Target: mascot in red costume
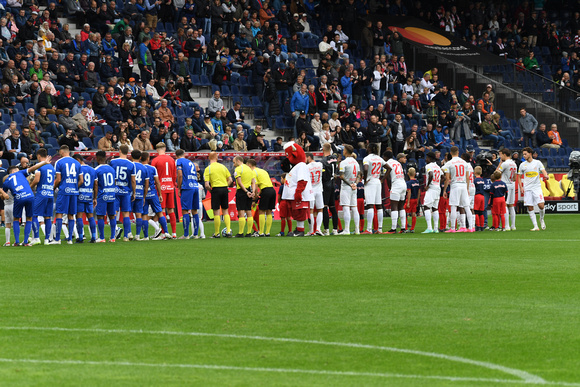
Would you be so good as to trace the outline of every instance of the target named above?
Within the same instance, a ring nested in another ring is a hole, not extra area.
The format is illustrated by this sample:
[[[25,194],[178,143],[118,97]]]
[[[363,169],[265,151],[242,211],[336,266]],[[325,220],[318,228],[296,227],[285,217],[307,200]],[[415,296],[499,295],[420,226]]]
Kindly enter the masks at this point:
[[[287,175],[286,178],[282,199],[289,201],[289,207],[291,211],[292,217],[297,223],[295,231],[289,233],[288,236],[304,236],[304,222],[309,218],[309,204],[313,197],[309,171],[306,162],[306,157],[303,148],[294,142],[288,142],[284,147],[286,155],[290,163],[293,167]]]

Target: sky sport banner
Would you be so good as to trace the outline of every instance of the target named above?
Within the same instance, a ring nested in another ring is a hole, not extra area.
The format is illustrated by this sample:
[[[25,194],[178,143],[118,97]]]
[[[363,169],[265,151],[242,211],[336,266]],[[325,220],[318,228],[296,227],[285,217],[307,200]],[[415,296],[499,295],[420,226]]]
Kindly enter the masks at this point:
[[[384,26],[392,32],[397,30],[402,36],[406,42],[440,55],[450,60],[470,66],[477,65],[497,65],[508,64],[505,60],[485,50],[483,50],[471,45],[417,19],[410,17],[381,17],[377,16],[372,18],[373,24],[377,21],[382,21]]]

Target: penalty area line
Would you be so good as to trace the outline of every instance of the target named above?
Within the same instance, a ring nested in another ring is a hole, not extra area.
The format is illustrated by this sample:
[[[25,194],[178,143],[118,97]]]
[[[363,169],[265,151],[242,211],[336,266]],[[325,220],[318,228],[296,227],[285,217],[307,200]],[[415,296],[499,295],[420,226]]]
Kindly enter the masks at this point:
[[[17,363],[32,364],[98,366],[140,367],[155,368],[170,368],[195,369],[225,371],[235,371],[269,373],[281,373],[311,375],[367,377],[394,379],[440,380],[444,381],[457,382],[497,383],[504,384],[529,384],[563,386],[570,386],[575,387],[580,386],[580,384],[575,383],[539,381],[535,382],[520,380],[489,378],[461,377],[450,376],[422,375],[390,373],[357,372],[351,371],[312,370],[306,369],[277,368],[232,366],[222,365],[198,364],[145,363],[139,362],[115,361],[66,360],[30,359],[0,358],[0,363],[16,364]]]

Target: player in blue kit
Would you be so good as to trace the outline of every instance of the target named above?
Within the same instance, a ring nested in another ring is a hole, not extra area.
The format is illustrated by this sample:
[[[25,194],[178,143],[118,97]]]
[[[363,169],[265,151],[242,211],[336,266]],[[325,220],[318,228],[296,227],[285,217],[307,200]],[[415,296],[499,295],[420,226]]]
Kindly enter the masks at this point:
[[[409,180],[406,182],[407,188],[407,192],[405,204],[405,211],[407,215],[412,217],[411,222],[411,227],[409,231],[410,233],[414,233],[415,231],[417,207],[420,194],[420,186],[419,182],[415,179],[416,173],[415,168],[411,167],[408,171]]]
[[[119,158],[111,160],[110,163],[111,167],[115,170],[116,175],[117,195],[117,209],[120,210],[122,218],[124,231],[124,236],[123,241],[127,242],[132,239],[131,228],[130,213],[132,208],[131,203],[135,196],[136,185],[135,174],[135,165],[127,158],[129,151],[128,145],[121,145],[119,148]]]
[[[70,156],[70,151],[67,145],[60,146],[59,153],[61,157],[55,164],[56,177],[54,184],[54,189],[58,189],[58,193],[56,201],[56,233],[55,240],[50,242],[50,244],[61,244],[60,240],[62,228],[62,218],[64,214],[68,215],[68,223],[69,235],[67,241],[68,244],[72,244],[73,231],[75,224],[74,217],[77,212],[77,200],[79,193],[79,188],[83,182],[83,177],[80,173],[81,164]]]
[[[193,217],[193,238],[198,239],[199,219],[198,211],[199,207],[199,195],[197,174],[197,170],[194,163],[184,157],[185,151],[180,149],[175,152],[177,159],[176,163],[177,173],[177,185],[178,193],[181,198],[181,203],[183,215],[184,231],[184,236],[178,239],[190,239],[189,230],[191,217]]]
[[[98,220],[98,227],[99,239],[96,240],[97,243],[105,243],[104,231],[105,223],[104,219],[107,214],[110,220],[111,237],[109,241],[115,243],[116,221],[116,206],[115,204],[117,188],[115,181],[115,170],[110,166],[106,164],[106,160],[107,156],[105,151],[98,151],[96,154],[97,163],[99,164],[95,170],[97,177],[94,183],[93,196],[93,203]]]
[[[20,246],[20,223],[19,219],[23,216],[21,215],[24,208],[27,214],[24,232],[25,236],[22,246],[29,246],[28,241],[32,226],[33,205],[35,200],[33,192],[27,179],[27,176],[38,169],[50,163],[51,157],[47,156],[44,160],[34,166],[27,169],[19,171],[17,166],[10,166],[7,171],[9,175],[6,178],[0,191],[0,197],[5,200],[10,199],[6,191],[10,191],[14,199],[13,212],[14,217],[13,224],[13,230],[15,238],[15,242],[14,246]]]
[[[171,239],[171,236],[168,232],[166,219],[162,211],[161,202],[164,199],[161,193],[159,177],[156,168],[148,164],[150,159],[149,153],[143,151],[140,161],[147,168],[149,181],[149,189],[145,196],[145,206],[143,211],[144,221],[144,226],[143,228],[145,240],[148,240],[148,232],[149,206],[158,218],[162,231],[162,233],[157,237],[153,240],[158,240]]]
[[[94,213],[93,198],[94,184],[97,178],[96,171],[90,166],[86,164],[84,158],[80,155],[76,154],[72,157],[81,164],[81,173],[83,177],[83,183],[79,188],[79,195],[77,203],[77,214],[76,221],[78,237],[76,243],[84,243],[84,229],[83,214],[86,216],[91,234],[90,243],[95,243],[97,235],[96,228],[96,223],[93,214]]]
[[[475,231],[485,231],[484,222],[484,211],[486,211],[487,204],[485,202],[486,188],[487,184],[486,179],[482,178],[482,170],[481,166],[476,166],[474,169],[474,177],[475,175],[474,183],[475,187],[474,206],[474,210],[476,218],[475,222],[476,226]]]
[[[35,245],[40,244],[40,225],[38,219],[39,216],[44,218],[45,222],[45,244],[49,243],[52,225],[51,219],[53,214],[54,194],[54,190],[55,168],[50,164],[46,164],[36,171],[34,179],[30,185],[33,190],[36,188],[36,194],[32,213],[33,217],[33,229],[34,237],[31,242],[31,245]],[[41,162],[47,159],[48,154],[46,149],[42,148],[37,151],[37,159]]]
[[[493,228],[489,230],[502,231],[506,231],[506,224],[504,216],[506,212],[506,202],[505,197],[508,191],[507,185],[501,178],[503,174],[499,171],[495,171],[492,176],[492,183],[490,193],[490,200],[492,204]]]
[[[132,211],[134,214],[136,222],[136,233],[135,240],[141,240],[140,235],[142,227],[148,227],[148,224],[143,225],[143,218],[142,220],[145,197],[145,192],[147,192],[149,187],[149,179],[146,166],[140,163],[140,159],[142,152],[138,150],[133,150],[131,153],[131,157],[134,162],[135,168],[135,197],[132,203]]]

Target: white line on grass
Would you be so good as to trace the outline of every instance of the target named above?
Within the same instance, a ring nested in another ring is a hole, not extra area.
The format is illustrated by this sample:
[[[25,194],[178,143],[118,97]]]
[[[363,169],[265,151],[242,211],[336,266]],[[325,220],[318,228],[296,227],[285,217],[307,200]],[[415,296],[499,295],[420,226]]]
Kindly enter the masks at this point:
[[[77,332],[133,334],[166,335],[215,337],[235,339],[242,339],[279,342],[299,343],[343,347],[360,348],[385,351],[423,356],[442,359],[449,361],[473,365],[502,372],[519,378],[528,383],[539,384],[544,384],[547,382],[539,376],[531,374],[525,371],[507,367],[497,364],[444,354],[407,349],[354,343],[334,342],[321,341],[317,340],[306,340],[290,338],[284,338],[214,333],[194,332],[164,331],[130,330],[114,329],[102,329],[47,327],[0,327],[0,330],[19,330],[42,331]]]
[[[538,238],[534,239],[508,238],[461,238],[460,241],[506,241],[510,242],[514,241],[533,242],[580,242],[580,239],[542,239]],[[434,241],[439,241],[447,243],[453,239],[437,237],[439,238],[419,237],[409,237],[401,235],[402,236],[384,237],[375,237],[370,239],[393,240],[398,241],[411,240]],[[457,235],[456,233],[451,235]]]
[[[55,360],[33,359],[22,359],[0,358],[0,363],[18,363],[41,364],[76,365],[105,366],[143,367],[160,368],[204,369],[209,370],[243,371],[273,373],[309,374],[316,375],[346,376],[412,379],[437,380],[456,382],[476,382],[489,383],[512,384],[548,385],[561,386],[571,386],[578,387],[580,384],[574,383],[558,382],[536,381],[527,381],[506,379],[486,378],[463,377],[428,375],[399,374],[395,373],[382,373],[362,372],[298,369],[251,367],[247,367],[220,365],[198,364],[145,363],[120,361],[99,361],[77,360]]]

